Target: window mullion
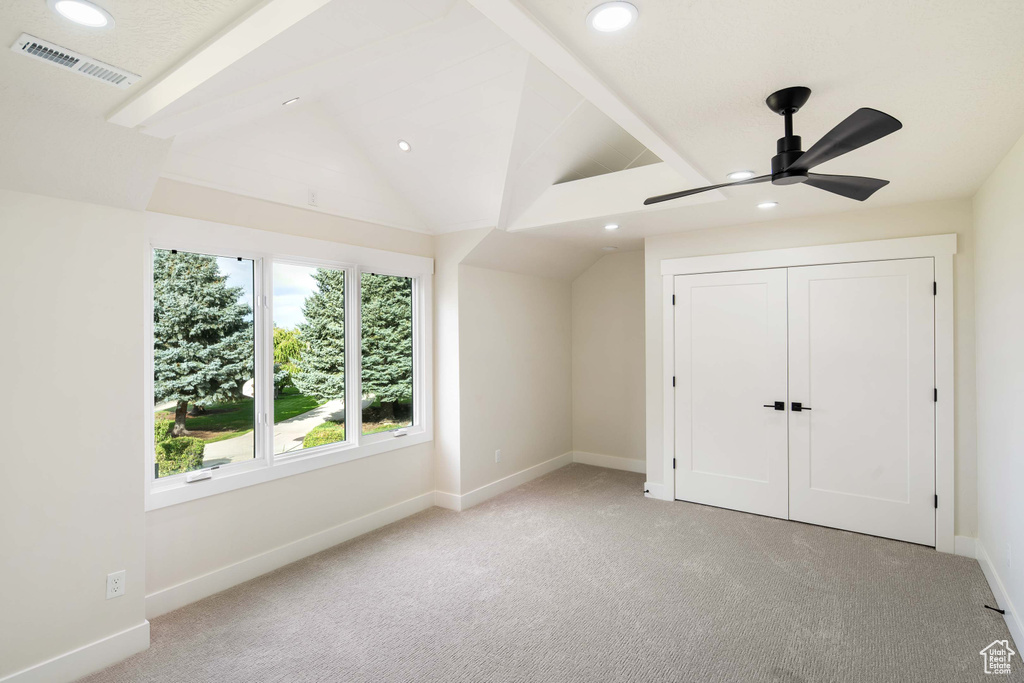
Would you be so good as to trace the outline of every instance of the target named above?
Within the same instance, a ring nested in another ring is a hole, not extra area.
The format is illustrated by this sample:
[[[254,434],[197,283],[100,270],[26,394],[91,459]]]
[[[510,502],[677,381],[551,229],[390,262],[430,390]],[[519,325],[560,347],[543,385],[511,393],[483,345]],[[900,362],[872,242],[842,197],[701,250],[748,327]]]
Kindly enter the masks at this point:
[[[361,329],[361,269],[351,267],[348,271],[352,285],[349,289],[352,295],[346,296],[346,395],[348,396],[346,416],[346,440],[357,445],[361,442],[362,424]]]
[[[260,258],[260,296],[256,314],[256,325],[260,347],[255,380],[257,405],[260,415],[260,428],[256,435],[257,460],[262,459],[268,467],[273,467],[274,375],[272,294],[273,290],[273,281],[271,257]]]

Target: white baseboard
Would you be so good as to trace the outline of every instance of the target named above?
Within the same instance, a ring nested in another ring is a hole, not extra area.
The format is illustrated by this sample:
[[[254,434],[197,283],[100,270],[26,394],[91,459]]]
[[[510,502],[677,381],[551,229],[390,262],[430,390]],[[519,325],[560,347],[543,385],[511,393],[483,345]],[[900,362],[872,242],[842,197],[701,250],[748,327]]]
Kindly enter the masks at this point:
[[[955,536],[954,543],[954,554],[974,559],[976,559],[976,545],[977,539],[973,537],[959,536]]]
[[[146,616],[151,619],[321,551],[431,507],[435,504],[435,492],[429,492],[419,496],[357,518],[179,584],[147,595],[146,600]]]
[[[435,506],[456,511],[461,511],[461,500],[459,495],[436,490],[434,492],[434,504]]]
[[[1015,642],[1017,651],[1024,647],[1024,625],[1021,620],[1021,616],[1016,610],[992,561],[980,539],[977,539],[975,546],[978,561],[993,593],[999,608],[1005,610],[1004,619]]]
[[[491,483],[459,496],[459,507],[452,509],[465,510],[532,480],[569,464],[573,463],[573,454],[571,451]]]
[[[638,473],[646,473],[646,460],[642,460],[602,454],[577,451],[573,451],[573,462],[595,466]]]
[[[144,621],[138,625],[81,647],[54,658],[2,678],[0,683],[60,683],[73,681],[114,664],[148,648],[150,644],[150,621]]]

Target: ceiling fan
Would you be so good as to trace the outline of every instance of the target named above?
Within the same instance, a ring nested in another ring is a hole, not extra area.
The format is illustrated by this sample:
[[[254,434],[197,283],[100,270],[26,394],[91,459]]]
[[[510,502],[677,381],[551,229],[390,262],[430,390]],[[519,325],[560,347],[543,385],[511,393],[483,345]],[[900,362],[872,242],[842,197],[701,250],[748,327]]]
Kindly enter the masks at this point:
[[[890,181],[858,176],[830,175],[809,172],[816,166],[882,138],[902,128],[900,121],[885,113],[869,108],[860,108],[833,128],[805,152],[801,150],[801,137],[793,134],[792,117],[808,100],[812,90],[805,87],[790,87],[775,92],[766,99],[767,107],[785,118],[785,136],[777,141],[777,155],[772,158],[770,174],[732,182],[676,192],[648,198],[643,203],[647,205],[672,200],[719,188],[770,182],[775,185],[786,185],[802,183],[855,200],[864,201]]]

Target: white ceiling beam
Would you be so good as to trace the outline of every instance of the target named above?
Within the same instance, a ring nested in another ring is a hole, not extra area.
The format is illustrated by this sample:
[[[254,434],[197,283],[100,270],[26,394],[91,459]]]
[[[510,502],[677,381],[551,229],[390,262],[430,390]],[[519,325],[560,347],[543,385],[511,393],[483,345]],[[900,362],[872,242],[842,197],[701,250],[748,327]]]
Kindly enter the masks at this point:
[[[252,51],[327,4],[331,0],[266,0],[193,53],[108,117],[109,122],[132,128],[140,125],[189,92]]]
[[[684,183],[694,187],[711,183],[698,172],[656,131],[595,75],[532,15],[513,0],[467,0],[477,9],[567,83],[681,175]],[[713,192],[714,197],[721,198],[719,193]]]
[[[643,206],[646,197],[671,192],[680,185],[679,174],[664,161],[639,167],[558,184],[550,186],[527,210],[508,225],[507,230],[513,232],[586,219],[594,219],[670,209],[685,205],[694,205],[718,201],[722,195],[715,190],[668,203]]]

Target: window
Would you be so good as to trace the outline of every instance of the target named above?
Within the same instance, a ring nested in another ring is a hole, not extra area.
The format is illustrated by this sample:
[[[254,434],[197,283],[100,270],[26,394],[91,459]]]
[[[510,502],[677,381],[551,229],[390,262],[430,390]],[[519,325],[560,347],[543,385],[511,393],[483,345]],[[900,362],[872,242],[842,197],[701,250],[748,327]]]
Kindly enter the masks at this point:
[[[254,264],[252,260],[156,249],[153,255],[154,476],[158,478],[254,458],[255,407],[253,397],[255,360],[254,299]]]
[[[148,228],[152,249],[146,264],[152,314],[147,325],[153,348],[147,402],[152,416],[147,469],[147,510],[427,441],[432,439],[429,366],[422,359],[430,357],[430,292],[432,263],[430,259],[168,216],[151,216]]]
[[[398,430],[413,424],[413,321],[412,317],[413,279],[406,277],[363,273],[361,277],[362,379],[362,434],[367,435]]]
[[[275,263],[273,269],[274,453],[288,455],[304,449],[345,441],[346,424],[345,385],[345,270],[280,263]]]

